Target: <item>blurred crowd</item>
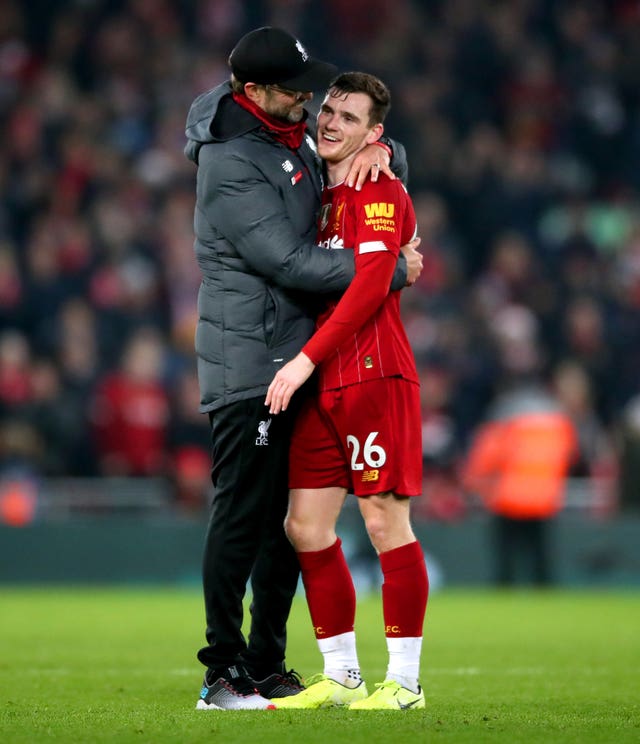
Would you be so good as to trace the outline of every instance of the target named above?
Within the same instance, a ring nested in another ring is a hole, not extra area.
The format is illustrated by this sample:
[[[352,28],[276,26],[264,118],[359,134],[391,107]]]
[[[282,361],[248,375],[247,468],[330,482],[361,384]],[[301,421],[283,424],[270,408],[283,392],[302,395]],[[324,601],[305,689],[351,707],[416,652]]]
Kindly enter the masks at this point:
[[[579,433],[580,454],[571,474],[614,483],[614,503],[626,509],[640,506],[640,5],[630,0],[393,0],[254,0],[2,0],[0,14],[0,472],[29,471],[42,476],[159,475],[172,480],[179,503],[201,509],[208,489],[209,455],[207,418],[199,414],[193,349],[198,271],[192,252],[195,167],[183,156],[185,116],[193,97],[228,78],[227,56],[238,37],[259,25],[279,25],[300,36],[313,55],[336,62],[343,69],[364,69],[388,82],[394,99],[386,133],[405,144],[426,267],[417,285],[403,293],[403,312],[422,378],[426,491],[421,510],[434,517],[459,519],[468,509],[456,477],[475,431],[500,390],[521,377],[539,377],[569,410]]]

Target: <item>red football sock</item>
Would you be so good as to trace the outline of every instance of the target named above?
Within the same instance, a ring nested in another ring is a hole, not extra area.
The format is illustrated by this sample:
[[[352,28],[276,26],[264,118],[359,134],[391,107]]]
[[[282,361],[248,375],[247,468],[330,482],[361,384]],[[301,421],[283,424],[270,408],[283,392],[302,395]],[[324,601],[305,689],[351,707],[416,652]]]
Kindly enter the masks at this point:
[[[383,610],[386,636],[391,638],[398,637],[421,637],[428,596],[429,585],[425,562],[420,544],[416,541],[400,547],[381,553],[379,557],[384,580],[382,588]]]
[[[356,605],[356,594],[350,572],[341,547],[341,541],[339,537],[331,547],[318,551],[307,551],[298,553],[307,600],[316,638],[320,639],[354,631]]]

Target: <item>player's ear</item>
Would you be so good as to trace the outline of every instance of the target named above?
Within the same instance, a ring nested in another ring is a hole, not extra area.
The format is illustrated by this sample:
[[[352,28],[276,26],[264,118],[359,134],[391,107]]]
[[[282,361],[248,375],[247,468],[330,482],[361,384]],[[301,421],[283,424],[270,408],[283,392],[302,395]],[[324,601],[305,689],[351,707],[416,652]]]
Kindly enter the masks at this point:
[[[367,135],[366,144],[372,144],[378,140],[382,135],[384,131],[383,123],[378,123],[372,127]]]

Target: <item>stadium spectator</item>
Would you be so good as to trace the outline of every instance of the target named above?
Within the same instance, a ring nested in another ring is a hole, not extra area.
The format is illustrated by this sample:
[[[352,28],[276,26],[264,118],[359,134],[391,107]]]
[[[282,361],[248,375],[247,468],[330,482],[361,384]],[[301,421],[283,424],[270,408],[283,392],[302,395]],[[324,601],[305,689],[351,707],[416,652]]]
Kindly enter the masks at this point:
[[[418,357],[422,428],[422,444],[424,475],[423,484],[424,498],[418,499],[412,511],[413,517],[455,522],[465,518],[467,511],[466,500],[459,481],[459,468],[463,453],[463,447],[461,427],[462,417],[457,414],[456,386],[457,377],[454,365],[442,355],[432,354],[424,358]]]
[[[184,369],[179,371],[172,387],[170,419],[168,434],[169,462],[170,475],[173,486],[173,494],[175,502],[183,513],[201,514],[208,507],[211,484],[210,428],[207,420],[199,411],[199,389],[196,371],[188,366]]]
[[[549,529],[551,522],[563,506],[567,476],[577,453],[578,442],[573,424],[552,394],[542,386],[530,369],[513,373],[509,385],[495,400],[486,422],[478,428],[463,469],[462,480],[469,492],[478,495],[493,518],[492,526],[493,538],[492,550],[495,557],[495,581],[502,586],[526,581],[541,586],[553,583]]]
[[[640,512],[640,491],[638,487],[640,480],[640,393],[631,399],[625,409],[619,427],[619,435],[621,442],[620,466],[621,472],[619,492],[620,501],[625,508],[636,513]]]
[[[6,241],[0,245],[0,330],[21,325],[22,304],[24,289],[24,283],[17,258],[15,245],[8,241]]]
[[[162,383],[164,371],[164,348],[160,337],[154,329],[143,327],[135,331],[127,343],[119,369],[98,380],[93,399],[90,404],[90,419],[95,439],[95,445],[101,474],[109,476],[148,476],[167,473],[167,434],[169,423],[169,398]]]

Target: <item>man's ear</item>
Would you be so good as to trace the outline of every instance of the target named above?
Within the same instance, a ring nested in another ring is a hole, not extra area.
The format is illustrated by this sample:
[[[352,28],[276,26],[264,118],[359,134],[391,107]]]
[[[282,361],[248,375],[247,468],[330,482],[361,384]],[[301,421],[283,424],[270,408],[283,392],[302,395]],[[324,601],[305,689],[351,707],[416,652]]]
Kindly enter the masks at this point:
[[[383,123],[378,123],[371,129],[367,135],[366,140],[366,144],[372,144],[378,140],[382,135],[384,131]]]
[[[259,104],[260,95],[261,87],[255,83],[250,82],[244,84],[244,93],[247,97],[250,100],[254,103]]]

